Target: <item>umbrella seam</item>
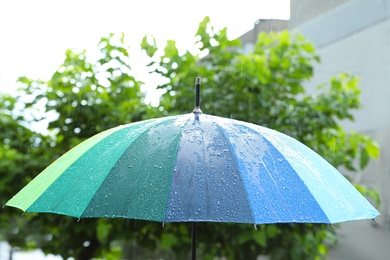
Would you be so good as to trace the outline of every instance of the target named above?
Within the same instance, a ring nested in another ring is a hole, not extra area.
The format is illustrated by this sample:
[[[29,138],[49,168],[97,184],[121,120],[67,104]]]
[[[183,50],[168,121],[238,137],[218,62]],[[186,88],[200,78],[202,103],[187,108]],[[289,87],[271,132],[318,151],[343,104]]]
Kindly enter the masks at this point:
[[[114,131],[113,132],[114,129],[109,129],[98,134],[82,142],[69,150],[47,167],[32,180],[32,182],[36,181],[40,178],[46,177],[46,178],[42,180],[45,180],[49,178],[45,175],[46,176],[40,175],[43,173],[50,170],[52,171],[55,163],[59,164],[58,163],[62,157],[69,155],[72,151],[72,150],[76,150],[78,146],[79,146],[86,142],[92,138],[97,137],[101,135],[103,135],[108,132],[112,132],[111,134],[121,130],[122,129],[127,126],[117,126],[119,127],[114,128],[118,130]],[[6,205],[15,207],[21,209],[25,212],[30,212],[29,210],[36,202],[46,191],[49,187],[53,185],[62,175],[66,170],[66,169],[60,174],[47,186],[45,190],[43,190],[39,196],[37,196],[35,200],[31,202],[29,206],[24,209],[20,208],[20,206],[18,205],[9,205],[8,203],[14,199],[14,197],[18,196],[27,186],[24,187],[19,193],[15,195],[8,201]],[[71,167],[77,160],[77,159],[70,164],[69,164],[67,168]],[[100,140],[99,142],[104,139],[108,137],[110,135],[107,135],[107,136]],[[90,146],[86,151],[90,150],[93,146]],[[56,165],[55,169],[59,168],[60,165]],[[25,198],[27,194],[23,197]]]
[[[327,223],[332,223],[329,218],[328,216],[323,209],[314,196],[309,188],[308,189],[304,180],[303,181],[299,174],[296,174],[299,178],[300,181],[305,184],[304,186],[306,189],[310,194],[313,199],[313,200],[318,206],[318,207],[321,211],[328,221]],[[291,165],[291,164],[281,152],[280,155],[292,169],[296,172],[295,168]],[[267,142],[271,144],[275,147],[275,145],[267,138],[263,135],[262,136]],[[245,125],[245,126],[253,131],[257,132],[259,131],[257,131],[251,127],[247,125]],[[282,140],[281,141],[284,143]],[[326,223],[325,221],[324,223]]]
[[[300,181],[305,184],[304,186],[306,189],[310,194],[314,201],[318,206],[318,207],[321,211],[328,221],[328,223],[332,223],[331,222],[328,216],[316,199],[311,191],[307,186],[306,182],[301,178],[299,174],[296,175],[298,176]],[[281,152],[280,154],[289,166],[296,172],[295,168],[291,165],[291,164]],[[268,142],[272,144],[272,142],[268,140],[269,139],[263,136],[264,139],[268,141]]]
[[[249,204],[252,210],[253,220],[254,218],[254,223],[257,223],[257,221],[255,217],[253,212],[254,212],[252,205],[249,198],[250,197],[247,191],[247,189],[244,190],[246,191]],[[266,195],[265,191],[260,187],[259,188],[267,199],[268,203],[271,208],[273,208],[271,203]],[[254,152],[258,155],[255,150],[244,138],[240,137],[252,150]],[[266,169],[272,180],[274,182],[276,187],[277,187],[276,183],[275,183],[274,179],[270,174],[268,170]],[[230,141],[229,143],[229,147],[230,145],[233,151],[235,149],[232,147]],[[234,156],[237,162],[238,162],[238,160],[234,153]],[[276,218],[280,220],[279,216],[275,215]],[[242,175],[240,173],[240,177],[242,178]],[[243,179],[242,179],[243,183],[245,183]],[[279,190],[278,188],[278,193],[280,194]],[[263,160],[260,161],[263,162]],[[264,162],[263,165],[265,165]],[[283,197],[282,195],[281,197]],[[290,214],[291,216],[291,213]]]
[[[240,170],[238,170],[240,174],[239,174],[241,181],[242,185],[244,186],[244,190],[246,194],[246,198],[248,202],[248,204],[250,208],[250,212],[252,216],[253,222],[253,224],[256,224],[256,220],[253,211],[252,203],[250,201],[248,192],[246,188],[245,187],[245,182],[242,175]],[[231,143],[229,142],[227,142],[228,145],[231,150],[232,156],[234,159],[235,164],[236,166],[235,168],[239,169],[238,166],[238,159],[234,152],[234,149]],[[219,124],[215,122],[217,128],[225,138],[227,140],[229,139],[225,134],[222,128]]]
[[[111,168],[111,169],[105,177],[99,187],[94,194],[90,199],[88,203],[82,212],[79,217],[83,217],[83,216],[85,212],[89,207],[96,193],[100,190],[101,186],[105,181],[110,174],[112,170],[115,166],[118,163],[115,163]],[[135,141],[143,134],[152,126],[159,124],[162,121],[168,119],[168,120],[172,117],[167,117],[165,118],[153,120],[154,122],[146,127],[144,128],[146,129],[141,132],[140,132],[138,136],[133,140],[133,142]],[[129,148],[128,148],[124,150],[122,154],[119,158],[125,154]],[[131,145],[132,144],[128,145],[131,146]]]
[[[292,219],[294,219],[288,206],[284,201],[284,197],[280,192],[279,186],[278,185],[271,173],[268,169],[268,167],[264,167],[270,178],[274,184],[274,185],[277,189],[277,191],[281,198],[283,198],[283,203],[288,211],[291,218]],[[240,138],[244,140],[246,143],[259,158],[260,156],[256,151],[251,144],[247,142],[244,138]],[[269,202],[269,206],[275,211],[273,208],[271,202],[270,204],[268,197],[267,198],[268,202]],[[280,223],[281,221],[281,220],[279,216],[275,214],[275,217],[279,219]],[[261,160],[260,158],[261,163],[264,165],[266,165],[262,158]],[[268,141],[269,142],[262,134],[261,137]],[[243,125],[242,126],[249,128],[248,127],[244,125]],[[250,128],[248,129],[251,129],[252,131],[254,130]]]
[[[80,218],[84,212],[84,210],[81,215],[77,214],[71,214],[55,210],[55,209],[59,204],[66,196],[70,192],[69,188],[57,202],[54,206],[51,206],[49,210],[45,211],[40,211],[38,212],[43,212],[61,214],[71,216],[76,218]],[[37,212],[29,210],[36,202],[40,197],[44,195],[47,191],[55,182],[61,178],[62,174],[66,172],[67,170],[68,169],[74,165],[80,157],[67,167],[61,175],[59,175],[57,179],[52,183],[47,188],[30,206],[26,211],[27,212]],[[117,131],[114,131],[99,141],[99,143],[104,140],[108,138],[113,134],[117,133],[117,132],[127,128],[130,124],[126,124],[128,125],[119,126]],[[90,151],[98,143],[96,143],[84,152],[81,156],[84,156],[86,152]],[[72,182],[75,183],[80,179],[83,174],[80,174],[77,179]],[[105,132],[103,132],[98,134],[97,135],[101,134]],[[112,129],[105,131],[106,132],[111,130]]]
[[[164,219],[164,223],[168,222],[167,221],[167,214],[169,203],[171,199],[171,191],[173,179],[174,170],[177,158],[178,152],[179,154],[181,140],[183,135],[182,135],[184,127],[190,122],[191,118],[191,116],[183,125],[181,128],[179,141],[177,141],[176,154],[175,159],[173,160],[172,175],[170,181],[169,188],[169,192],[167,197],[165,210]]]
[[[287,221],[276,212],[274,207],[271,204],[269,210],[275,214],[277,221],[258,222],[261,223],[288,223],[292,222],[299,223],[335,223],[349,221],[346,219],[340,220],[340,216],[334,214],[323,206],[331,204],[324,200],[321,200],[320,193],[316,191],[317,186],[312,182],[316,175],[323,184],[331,185],[331,179],[327,178],[320,178],[324,175],[318,171],[317,165],[321,166],[322,161],[327,163],[331,166],[328,162],[317,154],[310,148],[301,143],[297,140],[277,131],[251,123],[234,120],[226,119],[217,120],[216,117],[205,115],[205,120],[212,123],[216,131],[221,133],[221,139],[217,142],[223,142],[228,139],[224,146],[230,150],[223,150],[230,153],[229,162],[230,167],[235,166],[234,174],[238,173],[243,189],[240,194],[247,197],[242,199],[242,204],[245,209],[251,211],[247,216],[252,218],[254,224],[263,217],[263,213],[258,211],[256,205],[265,205],[270,202],[270,198],[266,192],[270,188],[275,195],[279,194],[284,206],[289,212],[291,221]],[[145,124],[137,128],[130,128],[136,132],[133,136],[126,135],[127,141],[123,143],[120,147],[116,145],[119,141],[113,145],[108,139],[104,147],[114,150],[120,148],[109,164],[105,167],[96,159],[95,170],[103,168],[107,171],[107,175],[101,175],[93,187],[97,190],[91,190],[91,195],[85,196],[86,200],[72,200],[73,204],[81,206],[76,210],[72,211],[76,214],[64,213],[63,205],[59,205],[64,201],[71,190],[78,191],[72,187],[72,183],[78,185],[82,179],[88,178],[90,176],[85,174],[88,170],[82,166],[87,164],[83,161],[79,162],[77,169],[81,169],[78,174],[69,179],[69,183],[70,187],[59,194],[59,196],[54,196],[53,190],[48,191],[63,175],[61,174],[48,186],[46,190],[33,201],[31,205],[24,210],[26,212],[32,212],[53,213],[72,216],[73,217],[94,217],[87,215],[87,210],[94,209],[95,204],[90,203],[95,199],[98,204],[102,198],[97,198],[96,192],[102,189],[102,185],[106,182],[111,183],[111,180],[106,178],[109,176],[113,177],[116,175],[111,175],[114,167],[118,165],[118,161],[114,160],[117,156],[119,159],[128,151],[130,146],[141,137],[146,137],[146,132],[152,127],[158,125],[167,119],[171,118],[173,122],[178,122],[175,132],[177,136],[168,143],[172,144],[170,151],[172,155],[177,154],[173,160],[166,161],[172,168],[167,167],[166,175],[170,174],[169,170],[174,170],[180,149],[185,149],[181,142],[184,137],[183,131],[188,125],[192,117],[185,118],[179,122],[178,116],[173,116],[155,120],[151,120],[150,124]],[[309,201],[306,205],[311,205],[321,219],[302,218],[301,212],[294,218],[296,207],[289,208],[290,203],[285,201],[292,198],[282,190],[289,185],[294,192],[305,192]],[[171,172],[171,178],[168,178],[162,187],[166,187],[167,191],[157,201],[161,203],[159,209],[159,216],[152,218],[130,217],[134,219],[143,219],[161,222],[167,221],[169,203],[173,196],[172,190],[174,172]],[[40,206],[44,206],[45,199],[49,196],[53,196],[57,198],[54,202],[55,206],[51,203],[47,206],[48,210],[38,211],[29,209],[46,193],[46,197],[39,201]],[[284,177],[280,181],[280,174],[285,172],[274,164],[287,168],[291,168],[291,174],[295,174],[294,181],[295,185],[288,184],[283,186]],[[203,145],[199,147],[199,160],[202,155],[200,149],[203,149],[203,158],[208,156],[205,139],[208,135],[202,132]],[[271,186],[266,186],[260,185],[260,180],[254,180],[255,175],[259,174],[270,181]],[[298,143],[309,149],[322,160],[317,162],[311,153],[308,156],[305,149],[299,149]],[[258,194],[265,196],[263,204],[258,204],[255,197],[249,195],[257,196]],[[247,159],[258,160],[257,166],[249,166],[245,163]],[[333,197],[337,196],[338,186],[334,186],[332,190],[329,191]],[[257,192],[249,186],[251,181],[255,181]],[[79,157],[83,156],[94,147],[94,144],[82,153]],[[97,144],[116,133],[114,132],[95,143]],[[117,208],[113,213],[125,211],[126,207],[122,208]],[[8,204],[12,199],[5,205],[13,207],[20,208],[16,205]],[[347,203],[347,197],[342,196],[342,202]],[[350,220],[366,219],[366,217],[358,217]],[[251,132],[261,138],[256,139],[254,135],[252,139]],[[78,159],[65,168],[67,169],[73,165]],[[351,204],[350,208],[358,213],[356,209]],[[112,217],[127,217],[123,214]],[[230,168],[220,172],[231,172]],[[199,221],[215,221],[211,219],[209,220],[196,220]],[[375,212],[370,214],[380,214],[373,208]],[[284,158],[283,164],[279,165],[278,159],[281,163]],[[127,125],[119,127],[127,129]],[[287,137],[295,141],[291,143]],[[56,172],[52,168],[49,173]],[[104,155],[104,153],[98,153],[98,156]],[[347,195],[351,194],[352,190],[347,190],[349,191]],[[266,164],[272,166],[267,169]],[[245,148],[239,148],[242,144]],[[249,205],[244,204],[247,200]],[[29,183],[28,185],[35,184],[37,183]],[[140,128],[140,132],[135,131]],[[328,171],[327,174],[334,173]],[[15,200],[20,202],[20,198]],[[164,202],[166,202],[164,211]],[[333,167],[336,172],[338,170]],[[258,216],[258,220],[254,218]],[[353,190],[357,193],[359,191]],[[59,208],[62,212],[58,211]],[[125,202],[125,205],[129,204]]]

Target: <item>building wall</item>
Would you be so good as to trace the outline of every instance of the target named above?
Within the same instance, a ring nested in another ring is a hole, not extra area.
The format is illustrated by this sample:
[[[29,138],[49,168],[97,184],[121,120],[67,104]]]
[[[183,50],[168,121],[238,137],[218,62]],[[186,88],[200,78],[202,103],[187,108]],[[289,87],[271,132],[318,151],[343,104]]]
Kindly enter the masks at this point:
[[[268,19],[258,19],[254,24],[254,25],[253,29],[247,32],[240,37],[240,39],[243,45],[244,53],[248,53],[252,51],[253,51],[254,45],[256,43],[258,36],[260,32],[278,32],[288,28],[288,21],[284,20]]]
[[[291,17],[289,23],[289,27],[296,27],[305,22],[312,19],[317,17],[322,14],[326,13],[328,11],[333,9],[341,4],[350,1],[348,0],[290,0],[290,9]]]
[[[379,160],[372,161],[364,172],[357,175],[355,180],[371,187],[378,189],[382,198],[382,204],[379,210],[384,218],[378,218],[379,226],[373,225],[368,221],[360,221],[341,225],[339,232],[340,236],[340,244],[331,251],[329,259],[390,259],[390,134],[390,0],[352,0],[340,1],[302,0],[291,0],[291,20],[289,24],[289,30],[299,31],[313,41],[321,58],[321,63],[315,67],[314,78],[305,86],[309,92],[314,92],[317,85],[328,81],[330,77],[342,72],[348,72],[361,77],[360,86],[362,90],[362,102],[363,108],[355,112],[355,122],[340,122],[348,130],[354,130],[367,134],[376,140],[381,148],[381,154]]]

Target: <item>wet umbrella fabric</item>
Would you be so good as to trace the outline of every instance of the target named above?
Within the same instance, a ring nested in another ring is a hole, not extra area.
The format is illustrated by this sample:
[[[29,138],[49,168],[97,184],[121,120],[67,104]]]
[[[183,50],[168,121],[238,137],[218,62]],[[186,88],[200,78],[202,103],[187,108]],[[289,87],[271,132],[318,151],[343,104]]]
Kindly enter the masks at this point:
[[[95,218],[100,217],[140,219],[162,222],[230,222],[260,224],[267,223],[335,223],[363,219],[372,219],[379,215],[375,208],[332,166],[312,150],[294,139],[276,131],[250,123],[197,113],[149,120],[117,127],[101,133],[85,141],[61,157],[40,174],[6,204],[21,209],[26,212],[46,212],[68,215],[78,218]]]

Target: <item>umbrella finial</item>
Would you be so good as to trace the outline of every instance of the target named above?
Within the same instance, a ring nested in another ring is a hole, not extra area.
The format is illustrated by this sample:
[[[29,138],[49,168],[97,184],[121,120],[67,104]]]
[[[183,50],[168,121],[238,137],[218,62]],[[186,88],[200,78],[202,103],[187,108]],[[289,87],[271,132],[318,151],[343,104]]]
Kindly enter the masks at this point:
[[[200,83],[201,79],[202,78],[198,77],[196,79],[196,83],[195,87],[196,85],[195,102],[195,107],[193,111],[193,113],[198,114],[202,113],[201,109],[200,108]]]

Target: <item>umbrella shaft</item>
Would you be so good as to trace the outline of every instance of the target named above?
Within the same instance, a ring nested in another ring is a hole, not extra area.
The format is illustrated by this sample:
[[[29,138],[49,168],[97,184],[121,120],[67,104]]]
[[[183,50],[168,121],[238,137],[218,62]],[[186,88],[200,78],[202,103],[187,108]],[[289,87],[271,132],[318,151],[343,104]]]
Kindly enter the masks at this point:
[[[192,222],[191,231],[191,252],[192,258],[190,259],[195,260],[196,260],[196,222]]]
[[[196,86],[195,101],[195,107],[201,108],[200,107],[200,77],[197,77],[196,80]]]

